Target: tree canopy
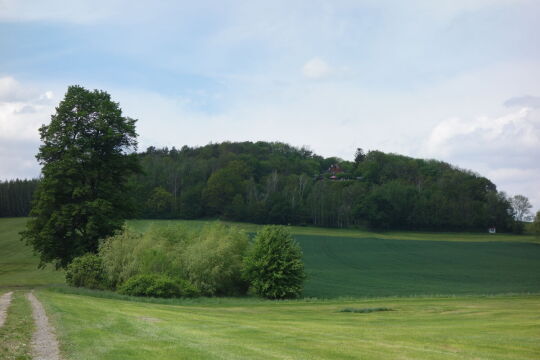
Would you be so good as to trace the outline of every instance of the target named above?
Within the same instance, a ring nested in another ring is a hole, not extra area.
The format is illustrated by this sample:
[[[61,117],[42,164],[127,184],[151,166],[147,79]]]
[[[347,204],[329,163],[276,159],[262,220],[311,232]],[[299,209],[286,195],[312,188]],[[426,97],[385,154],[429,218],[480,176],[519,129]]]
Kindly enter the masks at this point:
[[[334,157],[322,157],[305,148],[297,148],[280,142],[223,142],[199,147],[161,148],[150,147],[137,155],[144,171],[129,178],[137,211],[136,218],[174,218],[191,219],[208,217],[265,224],[288,224],[342,227],[365,225],[376,228],[448,231],[483,231],[495,226],[498,232],[521,231],[522,225],[511,203],[514,199],[499,191],[490,180],[471,171],[458,168],[442,161],[410,158],[401,155],[357,149],[354,162]],[[31,187],[20,187],[21,191],[30,191]]]
[[[120,229],[125,218],[133,214],[134,205],[127,196],[128,177],[140,171],[136,150],[137,144],[135,126],[136,120],[124,117],[118,104],[112,101],[109,94],[99,90],[90,91],[78,86],[71,86],[57,108],[48,125],[44,125],[39,129],[42,144],[36,157],[42,166],[42,177],[37,188],[27,228],[22,234],[24,239],[40,255],[41,265],[52,261],[58,267],[64,267],[75,257],[88,252],[97,252],[99,240],[112,234],[115,230]]]

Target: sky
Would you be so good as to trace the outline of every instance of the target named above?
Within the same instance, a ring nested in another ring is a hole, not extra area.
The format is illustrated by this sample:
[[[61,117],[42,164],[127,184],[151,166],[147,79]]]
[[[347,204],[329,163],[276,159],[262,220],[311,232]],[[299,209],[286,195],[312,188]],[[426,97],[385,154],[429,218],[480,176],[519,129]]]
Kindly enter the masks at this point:
[[[49,121],[69,85],[105,90],[119,103],[125,115],[137,119],[140,151],[149,146],[201,146],[211,142],[232,141],[283,141],[295,146],[306,146],[318,154],[352,160],[357,147],[416,157],[442,160],[487,177],[509,195],[523,194],[528,197],[536,210],[540,209],[540,40],[540,2],[535,0],[461,0],[443,1],[421,0],[399,1],[375,0],[174,1],[96,0],[67,1],[57,0],[0,0],[0,179],[39,177],[40,169],[35,157],[40,143],[38,128]]]

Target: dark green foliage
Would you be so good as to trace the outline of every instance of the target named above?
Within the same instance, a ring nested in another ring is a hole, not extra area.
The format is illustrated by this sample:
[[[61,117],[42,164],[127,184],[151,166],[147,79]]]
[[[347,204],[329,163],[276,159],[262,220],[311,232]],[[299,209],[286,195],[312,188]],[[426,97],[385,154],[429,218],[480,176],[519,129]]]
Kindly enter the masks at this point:
[[[197,293],[195,288],[187,281],[179,279],[175,280],[167,276],[155,274],[140,274],[132,277],[122,284],[118,290],[120,294],[135,296],[143,296],[163,298],[184,297],[191,297],[196,296]]]
[[[83,287],[91,289],[107,289],[107,282],[102,260],[99,256],[90,253],[79,257],[74,258],[72,262],[67,267],[65,277],[66,275],[66,281],[68,285],[76,287]]]
[[[172,209],[174,199],[171,193],[166,190],[162,187],[156,187],[152,192],[146,204],[150,212],[152,218],[166,218],[170,216]]]
[[[38,184],[38,179],[24,180],[15,179],[17,180],[0,181],[0,217],[16,217],[27,216],[30,212],[32,196]]]
[[[132,179],[137,186],[136,193],[143,217],[155,217],[155,210],[147,200],[152,197],[155,187],[162,187],[172,195],[172,204],[168,213],[159,216],[163,218],[179,217],[189,219],[204,217],[221,217],[230,220],[278,224],[309,224],[328,227],[347,227],[361,225],[386,229],[467,230],[486,230],[494,225],[498,232],[513,231],[516,223],[509,212],[511,207],[505,194],[497,192],[495,185],[487,179],[469,171],[461,170],[441,161],[416,159],[377,151],[364,152],[358,148],[354,163],[333,157],[323,158],[303,148],[299,149],[282,143],[252,142],[233,143],[225,142],[192,148],[185,146],[180,150],[150,148],[140,156],[146,175]],[[330,180],[331,174],[327,169],[336,164],[344,171],[336,174],[336,180]]]
[[[54,262],[57,267],[66,267],[73,258],[88,252],[97,252],[99,239],[110,235],[122,226],[124,219],[133,212],[133,205],[128,196],[127,185],[127,178],[139,170],[137,155],[132,153],[136,148],[135,120],[123,116],[118,104],[110,100],[110,95],[102,91],[90,91],[78,86],[70,86],[63,101],[59,105],[49,124],[41,127],[40,132],[42,142],[37,157],[42,167],[42,177],[37,190],[31,213],[32,217],[22,238],[40,255],[41,264]]]
[[[348,307],[341,310],[338,312],[353,313],[368,313],[386,311],[392,311],[392,309],[384,307],[368,308],[352,308]]]
[[[130,179],[138,211],[137,216],[144,218],[175,218],[192,219],[210,217],[265,224],[291,224],[339,227],[367,226],[382,229],[462,230],[484,231],[495,226],[498,232],[519,231],[521,224],[512,217],[512,207],[506,195],[498,191],[493,183],[473,172],[457,168],[441,161],[416,159],[404,156],[374,151],[357,150],[354,163],[334,157],[324,158],[304,148],[299,149],[283,143],[253,142],[225,143],[191,147],[157,149],[152,146],[138,156],[145,172]],[[342,172],[333,174],[329,169],[337,164]]]
[[[300,248],[296,243],[289,232],[285,227],[277,226],[266,226],[257,234],[253,245],[245,259],[243,272],[245,277],[249,282],[254,292],[259,296],[274,299],[294,298],[301,295],[305,278],[304,267],[302,260],[302,252]]]
[[[534,234],[538,237],[540,237],[540,211],[538,211],[535,216],[534,220],[532,224],[532,230]]]

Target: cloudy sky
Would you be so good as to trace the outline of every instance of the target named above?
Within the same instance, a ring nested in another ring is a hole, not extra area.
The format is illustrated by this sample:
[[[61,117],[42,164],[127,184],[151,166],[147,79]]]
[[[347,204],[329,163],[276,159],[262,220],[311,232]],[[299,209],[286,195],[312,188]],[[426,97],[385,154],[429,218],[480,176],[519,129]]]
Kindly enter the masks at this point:
[[[523,194],[530,198],[536,210],[540,208],[540,40],[540,1],[530,0],[421,0],[399,1],[371,0],[206,1],[42,0],[0,0],[0,179],[39,176],[39,167],[34,158],[39,144],[37,128],[48,120],[70,84],[107,90],[129,116],[139,119],[140,147],[198,145],[227,140],[279,140],[298,146],[307,145],[318,154],[352,159],[356,148],[394,152],[416,157],[440,159],[487,176],[510,195]]]

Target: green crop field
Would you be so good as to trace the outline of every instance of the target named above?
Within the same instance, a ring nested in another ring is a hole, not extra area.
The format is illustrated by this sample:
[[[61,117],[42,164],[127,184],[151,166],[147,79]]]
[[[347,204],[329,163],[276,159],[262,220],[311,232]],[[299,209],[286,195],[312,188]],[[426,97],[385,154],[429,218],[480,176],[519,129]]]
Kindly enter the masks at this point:
[[[396,232],[378,233],[356,230],[341,230],[295,227],[290,228],[303,249],[308,277],[305,292],[306,300],[272,301],[250,298],[214,298],[161,300],[132,298],[107,292],[75,289],[56,285],[63,282],[63,273],[52,269],[37,270],[38,259],[19,240],[18,232],[24,228],[25,219],[0,219],[0,295],[10,289],[17,289],[4,329],[0,333],[0,343],[7,344],[0,354],[11,360],[8,349],[18,349],[21,354],[26,352],[30,328],[28,321],[29,312],[23,294],[30,288],[37,288],[36,295],[43,303],[58,335],[64,359],[401,359],[540,359],[540,245],[532,237],[507,235]],[[176,222],[199,227],[203,221],[150,221],[136,220],[127,224],[141,232],[153,225],[164,226]],[[237,224],[252,233],[260,227],[250,224]]]
[[[531,236],[448,233],[424,233],[402,232],[377,233],[355,230],[325,229],[309,227],[291,227],[292,232],[303,249],[306,268],[308,275],[304,296],[330,298],[349,296],[398,296],[449,294],[487,294],[540,292],[540,244]],[[150,226],[167,226],[180,223],[189,226],[201,226],[202,222],[137,220],[128,223],[132,227],[142,232]],[[249,224],[236,224],[251,232],[257,231],[258,226]]]

